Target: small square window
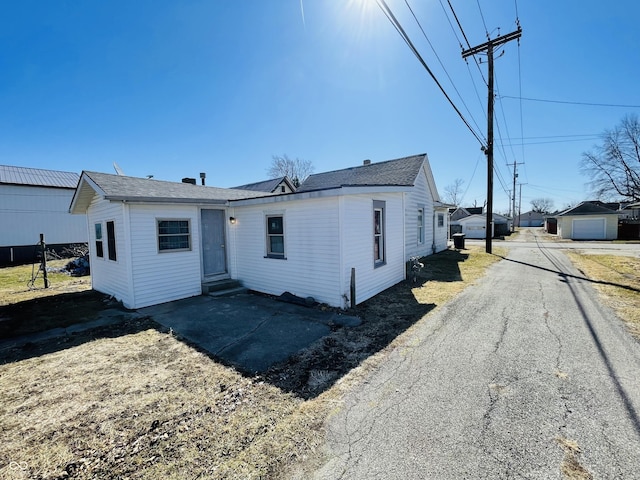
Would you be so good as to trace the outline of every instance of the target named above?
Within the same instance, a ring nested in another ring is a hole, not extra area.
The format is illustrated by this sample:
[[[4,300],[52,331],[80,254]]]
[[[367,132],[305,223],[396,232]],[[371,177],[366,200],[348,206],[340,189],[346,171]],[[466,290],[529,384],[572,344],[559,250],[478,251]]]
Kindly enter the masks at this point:
[[[188,219],[179,219],[177,220],[157,220],[158,236],[158,250],[161,252],[165,251],[186,250],[191,250],[190,238],[190,223]]]

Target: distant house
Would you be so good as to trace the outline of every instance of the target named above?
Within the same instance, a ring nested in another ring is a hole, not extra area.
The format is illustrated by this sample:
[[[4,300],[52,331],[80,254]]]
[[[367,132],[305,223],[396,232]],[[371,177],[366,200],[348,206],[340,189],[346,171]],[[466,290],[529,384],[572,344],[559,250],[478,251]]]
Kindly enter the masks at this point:
[[[452,213],[450,217],[450,234],[460,233],[464,233],[467,238],[477,239],[486,238],[486,215],[484,212],[484,207],[458,207]],[[492,237],[499,237],[511,234],[512,219],[495,213],[492,216]]]
[[[466,238],[475,239],[482,239],[486,238],[486,224],[487,218],[486,214],[471,214],[451,221],[451,231],[454,233],[464,233]],[[511,219],[504,216],[494,213],[493,217],[491,237],[495,237],[509,235],[512,226]]]
[[[86,220],[83,216],[73,216],[67,210],[76,188],[79,177],[78,173],[0,165],[0,241],[0,266],[30,262],[36,259],[36,245],[39,241],[40,232],[44,234],[47,247],[54,250],[61,250],[71,244],[86,243],[88,239]]]
[[[230,187],[233,189],[246,190],[260,192],[275,193],[284,194],[296,192],[296,188],[291,180],[286,176],[277,178],[234,187]]]
[[[521,214],[516,217],[516,225],[520,227],[540,227],[544,226],[545,214],[540,212],[530,211]]]
[[[228,278],[240,281],[248,289],[276,295],[287,292],[338,307],[361,302],[406,278],[406,261],[413,255],[424,256],[447,248],[447,206],[440,202],[426,154],[388,161],[369,164],[310,176],[295,193],[283,195],[247,190],[217,188],[88,172],[83,172],[71,205],[72,213],[86,214],[89,225],[93,288],[120,299],[127,308],[137,308],[201,294],[203,282]]]
[[[619,212],[606,207],[594,202],[585,201],[556,215],[557,223],[557,235],[561,238],[579,240],[612,240],[617,238],[618,234],[618,224]]]

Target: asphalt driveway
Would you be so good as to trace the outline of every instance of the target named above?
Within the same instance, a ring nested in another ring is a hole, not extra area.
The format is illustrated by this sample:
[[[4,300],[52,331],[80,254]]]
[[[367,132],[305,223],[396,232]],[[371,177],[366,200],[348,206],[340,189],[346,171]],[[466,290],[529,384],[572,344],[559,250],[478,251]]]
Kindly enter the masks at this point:
[[[640,453],[640,344],[632,338],[615,314],[600,303],[592,286],[553,243],[504,243],[509,249],[509,257],[490,268],[488,275],[418,325],[409,339],[391,353],[388,359],[346,398],[341,408],[328,420],[325,464],[315,472],[315,479],[525,479],[615,479],[637,478]]]
[[[332,325],[359,325],[360,319],[331,311],[326,311],[278,301],[268,297],[246,293],[227,297],[199,296],[140,309],[138,313],[150,317],[167,328],[171,329],[223,361],[249,373],[265,371],[272,365],[289,357],[330,333]]]

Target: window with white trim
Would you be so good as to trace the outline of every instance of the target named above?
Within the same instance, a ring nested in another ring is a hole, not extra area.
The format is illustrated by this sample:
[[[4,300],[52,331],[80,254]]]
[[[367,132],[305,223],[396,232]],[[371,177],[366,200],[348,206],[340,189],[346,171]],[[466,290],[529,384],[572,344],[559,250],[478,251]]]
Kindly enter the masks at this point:
[[[109,260],[117,261],[116,247],[115,230],[115,221],[106,221],[107,234],[108,256]]]
[[[283,215],[266,215],[266,232],[267,236],[266,240],[267,244],[267,256],[275,258],[285,258],[284,231],[284,219]]]
[[[444,215],[443,213],[439,213],[438,216],[438,227],[443,227],[444,225]]]
[[[417,243],[419,244],[423,244],[424,242],[424,209],[422,208],[418,208],[417,225]]]
[[[102,258],[104,257],[104,252],[102,232],[102,223],[95,223],[94,227],[95,233],[96,256]]]
[[[191,250],[190,219],[157,219],[158,245],[158,252]]]
[[[373,217],[374,263],[374,268],[385,264],[385,201],[373,201]]]

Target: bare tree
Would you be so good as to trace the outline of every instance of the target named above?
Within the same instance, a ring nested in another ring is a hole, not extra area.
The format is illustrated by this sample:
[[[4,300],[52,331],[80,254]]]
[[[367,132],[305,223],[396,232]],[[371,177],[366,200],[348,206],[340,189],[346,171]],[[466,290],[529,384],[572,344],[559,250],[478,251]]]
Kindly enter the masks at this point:
[[[550,213],[554,206],[554,201],[549,198],[537,198],[531,200],[532,211],[540,213]]]
[[[444,198],[447,203],[457,206],[461,203],[463,194],[462,185],[464,184],[464,180],[460,178],[455,179],[453,184],[445,186],[444,191]]]
[[[293,184],[297,187],[314,171],[314,167],[311,161],[297,158],[292,159],[285,154],[281,156],[273,155],[271,166],[266,170],[271,179],[287,175],[292,180]]]
[[[582,173],[592,178],[589,184],[598,199],[613,200],[623,199],[634,202],[640,200],[640,122],[636,114],[631,114],[624,117],[619,125],[612,130],[606,130],[602,136],[602,144],[595,146],[593,151],[583,153],[582,157],[581,168]]]

